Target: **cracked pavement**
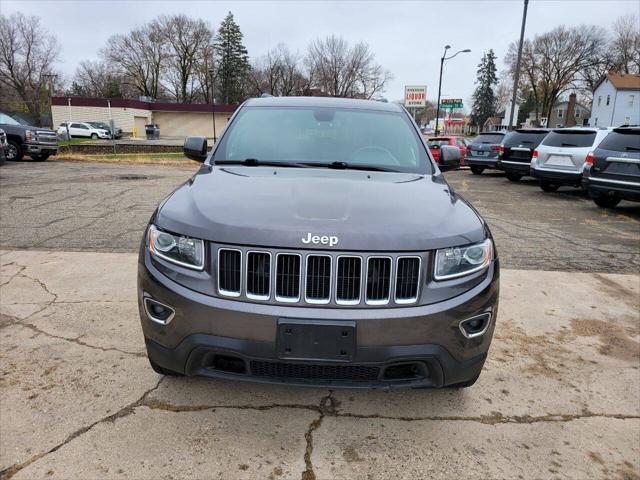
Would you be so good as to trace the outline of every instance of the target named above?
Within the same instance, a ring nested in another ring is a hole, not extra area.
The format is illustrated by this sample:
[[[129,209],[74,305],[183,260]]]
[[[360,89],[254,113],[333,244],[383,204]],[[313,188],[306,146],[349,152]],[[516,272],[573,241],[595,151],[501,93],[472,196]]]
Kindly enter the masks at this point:
[[[494,173],[473,176],[469,171],[449,172],[446,178],[479,209],[492,228],[502,261],[500,314],[490,354],[478,384],[466,390],[331,390],[159,376],[148,366],[138,316],[136,297],[136,253],[143,228],[157,203],[194,172],[196,167],[161,167],[134,165],[20,162],[7,164],[0,171],[0,479],[103,478],[364,479],[403,478],[565,478],[640,479],[640,206],[624,201],[616,211],[603,211],[570,188],[549,196],[526,180],[517,185]]]
[[[159,376],[147,365],[138,317],[135,288],[137,263],[135,253],[0,251],[0,479],[65,478],[269,478],[273,479],[468,478],[639,478],[640,459],[640,275],[503,270],[500,315],[489,358],[478,384],[467,390],[331,390]],[[568,306],[566,298],[581,299]]]

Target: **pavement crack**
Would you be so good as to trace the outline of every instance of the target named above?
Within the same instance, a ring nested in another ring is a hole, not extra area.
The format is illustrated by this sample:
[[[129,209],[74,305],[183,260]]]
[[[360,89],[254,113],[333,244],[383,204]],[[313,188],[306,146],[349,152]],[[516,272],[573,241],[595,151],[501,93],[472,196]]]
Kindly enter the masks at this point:
[[[334,415],[336,411],[336,402],[333,397],[333,393],[331,390],[329,394],[321,399],[319,409],[319,416],[310,423],[304,435],[306,445],[304,455],[305,470],[301,473],[301,480],[316,480],[316,476],[313,468],[312,457],[314,444],[313,443],[313,434],[321,425],[326,415]]]
[[[66,439],[47,451],[35,455],[23,462],[11,466],[1,471],[0,472],[0,480],[8,480],[25,468],[42,458],[57,451],[75,439],[91,430],[97,425],[107,422],[115,422],[117,419],[125,417],[133,413],[140,404],[146,400],[147,396],[160,387],[165,377],[161,377],[158,381],[155,386],[146,391],[135,401],[127,405],[116,412],[100,419],[71,433]]]

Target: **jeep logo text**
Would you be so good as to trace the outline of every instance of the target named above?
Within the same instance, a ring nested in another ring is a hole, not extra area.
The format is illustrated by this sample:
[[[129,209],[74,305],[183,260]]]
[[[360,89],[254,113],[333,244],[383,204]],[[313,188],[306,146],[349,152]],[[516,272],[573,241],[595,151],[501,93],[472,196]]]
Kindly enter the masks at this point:
[[[306,237],[304,237],[300,240],[305,244],[317,244],[328,245],[331,247],[338,244],[339,240],[337,236],[313,235],[309,232]]]

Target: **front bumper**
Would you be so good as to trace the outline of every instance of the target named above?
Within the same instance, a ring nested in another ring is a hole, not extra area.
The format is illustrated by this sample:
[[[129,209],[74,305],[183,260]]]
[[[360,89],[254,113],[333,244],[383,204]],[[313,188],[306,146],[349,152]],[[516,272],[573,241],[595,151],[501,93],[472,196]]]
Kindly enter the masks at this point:
[[[467,155],[465,159],[467,166],[480,166],[492,169],[497,169],[498,158],[480,157],[475,157]]]
[[[56,155],[58,149],[57,145],[48,144],[26,143],[23,146],[24,153],[28,155],[31,154],[36,154],[40,155],[41,154]]]
[[[156,269],[145,251],[138,270],[138,296],[141,321],[150,360],[162,367],[179,373],[262,382],[315,386],[382,388],[407,387],[441,387],[471,380],[479,374],[486,358],[497,317],[499,285],[499,265],[497,259],[490,265],[484,279],[472,289],[458,296],[439,303],[421,306],[380,309],[344,309],[309,307],[298,307],[241,302],[201,294],[177,284]],[[347,320],[356,324],[356,350],[350,361],[292,360],[278,358],[277,339],[278,321],[288,319],[308,321]],[[175,308],[175,315],[166,326],[149,320],[143,304],[144,295]],[[484,335],[468,339],[460,331],[459,322],[485,312],[491,312],[491,319]],[[401,370],[408,364],[415,374],[396,377],[388,373]]]
[[[540,180],[559,185],[564,185],[580,187],[582,182],[582,173],[577,173],[574,171],[563,171],[558,169],[536,168],[531,168],[531,176]]]

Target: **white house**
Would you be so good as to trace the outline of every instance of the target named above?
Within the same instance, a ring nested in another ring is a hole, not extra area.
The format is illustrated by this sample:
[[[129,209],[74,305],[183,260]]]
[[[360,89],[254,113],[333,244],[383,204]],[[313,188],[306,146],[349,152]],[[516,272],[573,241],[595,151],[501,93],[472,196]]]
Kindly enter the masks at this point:
[[[597,84],[593,93],[593,101],[590,120],[590,126],[603,126],[640,125],[640,74],[620,74],[609,71]]]

